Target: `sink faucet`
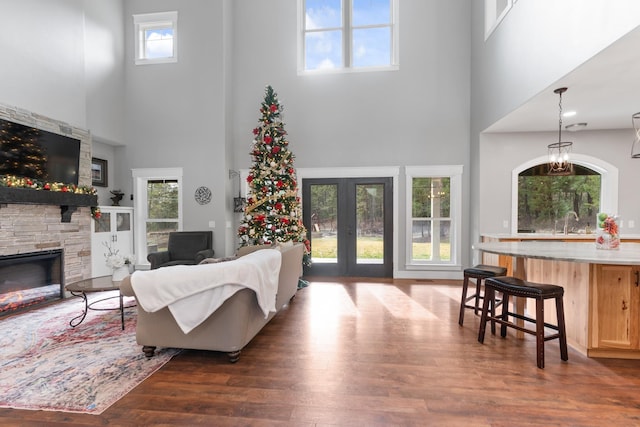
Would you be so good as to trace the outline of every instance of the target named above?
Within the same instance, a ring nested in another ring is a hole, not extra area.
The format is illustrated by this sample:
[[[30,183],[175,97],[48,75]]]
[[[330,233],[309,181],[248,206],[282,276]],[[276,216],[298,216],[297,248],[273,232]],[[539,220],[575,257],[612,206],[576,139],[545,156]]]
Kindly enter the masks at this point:
[[[579,221],[579,218],[576,212],[574,211],[569,211],[565,216],[564,230],[564,234],[567,235],[568,233],[568,223],[570,215],[573,214],[573,217],[574,215],[576,221]]]

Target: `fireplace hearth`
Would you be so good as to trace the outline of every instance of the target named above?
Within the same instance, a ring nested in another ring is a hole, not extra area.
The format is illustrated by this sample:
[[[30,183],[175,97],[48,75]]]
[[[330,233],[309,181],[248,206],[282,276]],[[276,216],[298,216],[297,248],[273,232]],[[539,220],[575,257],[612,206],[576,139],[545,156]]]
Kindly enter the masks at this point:
[[[0,317],[33,308],[63,298],[64,292],[63,253],[62,249],[35,252],[0,256]]]

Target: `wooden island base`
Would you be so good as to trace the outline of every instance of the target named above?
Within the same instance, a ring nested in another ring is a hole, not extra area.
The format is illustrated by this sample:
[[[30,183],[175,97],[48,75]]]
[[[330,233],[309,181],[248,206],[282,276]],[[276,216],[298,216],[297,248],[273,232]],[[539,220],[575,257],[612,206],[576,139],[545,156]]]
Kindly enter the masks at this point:
[[[589,357],[631,359],[640,359],[640,264],[640,245],[628,242],[619,251],[599,251],[592,256],[582,257],[584,245],[595,246],[588,243],[546,243],[554,246],[554,252],[544,251],[544,242],[492,242],[478,244],[474,247],[484,252],[483,263],[505,266],[509,274],[533,282],[559,285],[565,288],[564,305],[568,344],[574,349]],[[545,314],[553,322],[555,318],[553,303],[549,301],[545,306]],[[558,247],[567,247],[567,257],[559,255]],[[536,312],[532,306],[526,309],[528,313]],[[619,255],[620,264],[613,263]]]

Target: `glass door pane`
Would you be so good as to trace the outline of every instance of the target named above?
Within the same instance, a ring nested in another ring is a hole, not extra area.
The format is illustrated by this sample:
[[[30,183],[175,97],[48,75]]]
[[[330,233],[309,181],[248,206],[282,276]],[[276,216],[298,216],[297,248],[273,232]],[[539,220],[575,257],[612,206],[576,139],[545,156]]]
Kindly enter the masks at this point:
[[[95,225],[94,232],[97,233],[111,232],[111,217],[109,212],[102,212],[100,218],[96,219]]]
[[[382,264],[384,261],[384,186],[381,184],[356,184],[356,262],[359,264]]]
[[[311,220],[311,228],[310,233],[311,235],[312,263],[337,263],[338,259],[338,237],[337,233],[338,227],[337,207],[338,199],[338,184],[324,184],[320,185],[314,184],[310,186],[311,204],[310,203]]]
[[[305,275],[330,276],[391,277],[393,268],[393,233],[392,177],[364,178],[321,178],[303,179],[303,220],[311,239],[312,265],[305,267]]]
[[[116,231],[120,232],[123,231],[130,231],[131,229],[131,221],[130,214],[128,213],[117,213],[116,216],[117,220],[116,221]]]

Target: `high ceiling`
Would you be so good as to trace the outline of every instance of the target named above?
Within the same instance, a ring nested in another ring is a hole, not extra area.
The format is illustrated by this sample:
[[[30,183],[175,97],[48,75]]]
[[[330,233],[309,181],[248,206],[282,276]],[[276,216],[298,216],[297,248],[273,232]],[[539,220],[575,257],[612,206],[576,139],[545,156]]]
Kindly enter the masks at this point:
[[[563,127],[574,123],[587,122],[587,130],[632,128],[631,116],[640,110],[640,27],[632,31],[536,96],[486,129],[489,132],[506,132],[557,131],[559,110],[558,106],[559,96],[553,92],[556,88],[563,87],[569,88],[562,98],[563,111],[575,110],[577,114],[573,117],[563,118]]]

